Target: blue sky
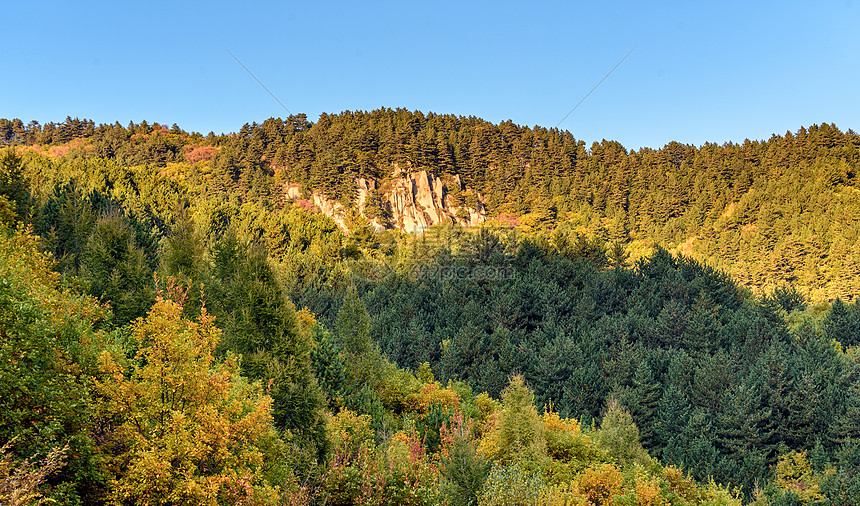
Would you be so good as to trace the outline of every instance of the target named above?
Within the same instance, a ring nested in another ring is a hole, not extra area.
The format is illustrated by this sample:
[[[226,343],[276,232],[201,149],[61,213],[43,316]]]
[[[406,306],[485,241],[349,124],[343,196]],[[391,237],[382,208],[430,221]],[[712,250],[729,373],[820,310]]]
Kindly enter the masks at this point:
[[[292,113],[305,113],[314,122],[320,113],[398,107],[552,127],[632,48],[634,52],[559,126],[589,143],[603,139],[619,140],[626,148],[660,147],[672,140],[695,144],[767,138],[816,123],[835,123],[841,130],[860,130],[860,10],[858,1],[786,2],[540,2],[435,2],[417,5],[406,2],[210,2],[176,2],[13,2],[4,6],[4,42],[0,48],[0,117],[49,122],[77,116],[103,122],[153,121],[204,133],[237,131],[243,124],[287,114],[226,51],[234,53]]]

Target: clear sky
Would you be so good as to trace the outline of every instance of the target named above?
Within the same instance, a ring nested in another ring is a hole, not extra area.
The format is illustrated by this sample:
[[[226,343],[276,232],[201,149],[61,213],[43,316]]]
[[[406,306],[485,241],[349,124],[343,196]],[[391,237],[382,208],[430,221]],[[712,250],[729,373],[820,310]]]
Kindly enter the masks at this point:
[[[305,113],[314,122],[320,113],[388,107],[480,117],[490,121],[554,127],[629,50],[636,49],[560,126],[589,143],[603,139],[617,140],[627,148],[660,147],[672,140],[695,144],[762,139],[816,123],[835,123],[841,130],[860,129],[860,1],[614,2],[358,2],[173,2],[7,2],[3,7],[3,42],[0,46],[0,117],[59,122],[70,116],[111,123],[148,120],[204,133],[237,131],[243,124],[288,114],[227,52],[232,51],[292,113]]]

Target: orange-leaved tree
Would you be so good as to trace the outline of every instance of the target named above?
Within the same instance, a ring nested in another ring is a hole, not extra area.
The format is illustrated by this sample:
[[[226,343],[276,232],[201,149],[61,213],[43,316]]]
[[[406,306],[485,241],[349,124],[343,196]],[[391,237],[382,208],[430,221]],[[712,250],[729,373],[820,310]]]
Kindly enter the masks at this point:
[[[102,433],[101,446],[112,474],[110,497],[113,504],[266,504],[275,501],[277,490],[268,480],[276,466],[281,444],[272,426],[271,399],[258,383],[250,383],[240,376],[237,360],[229,355],[224,362],[216,362],[211,355],[221,335],[204,306],[196,322],[183,317],[181,304],[159,298],[146,317],[133,322],[132,333],[139,350],[129,364],[105,351],[99,359],[104,376],[95,385],[103,400],[100,409]]]

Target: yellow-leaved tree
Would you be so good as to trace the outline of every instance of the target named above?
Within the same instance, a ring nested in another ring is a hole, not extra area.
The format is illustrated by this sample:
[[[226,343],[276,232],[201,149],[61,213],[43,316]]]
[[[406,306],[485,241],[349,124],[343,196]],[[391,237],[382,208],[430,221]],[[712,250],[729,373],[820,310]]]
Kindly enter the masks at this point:
[[[170,505],[267,504],[275,502],[278,492],[268,479],[281,453],[281,443],[272,425],[271,400],[258,383],[250,383],[240,376],[236,359],[230,356],[223,362],[214,361],[212,354],[221,333],[204,307],[196,321],[182,318],[182,304],[159,298],[146,317],[133,322],[133,337],[139,351],[129,363],[106,352],[100,356],[100,367],[104,375],[96,384],[96,391],[103,397],[100,407],[100,445],[112,474],[109,499],[113,504]]]

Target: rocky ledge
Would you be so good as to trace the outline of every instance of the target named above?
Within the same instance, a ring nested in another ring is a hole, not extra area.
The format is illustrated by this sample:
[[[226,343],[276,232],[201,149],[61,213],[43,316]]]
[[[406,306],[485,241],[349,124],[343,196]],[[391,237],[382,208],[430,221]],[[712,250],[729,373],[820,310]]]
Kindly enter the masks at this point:
[[[367,203],[378,194],[384,217],[368,218],[377,230],[395,229],[418,234],[430,226],[440,224],[451,224],[465,226],[474,226],[486,221],[486,211],[479,195],[476,207],[457,206],[453,204],[446,182],[442,179],[423,171],[404,174],[398,173],[381,187],[377,181],[367,178],[359,178],[355,181],[356,187],[356,199],[355,204],[362,215],[367,217]],[[287,182],[284,186],[285,196],[294,201],[309,200],[317,210],[332,218],[342,230],[347,231],[346,220],[347,210],[339,201],[332,199],[317,191],[312,192],[309,199],[304,199],[299,185]],[[461,192],[466,191],[458,176],[454,176],[449,184],[458,185]]]

